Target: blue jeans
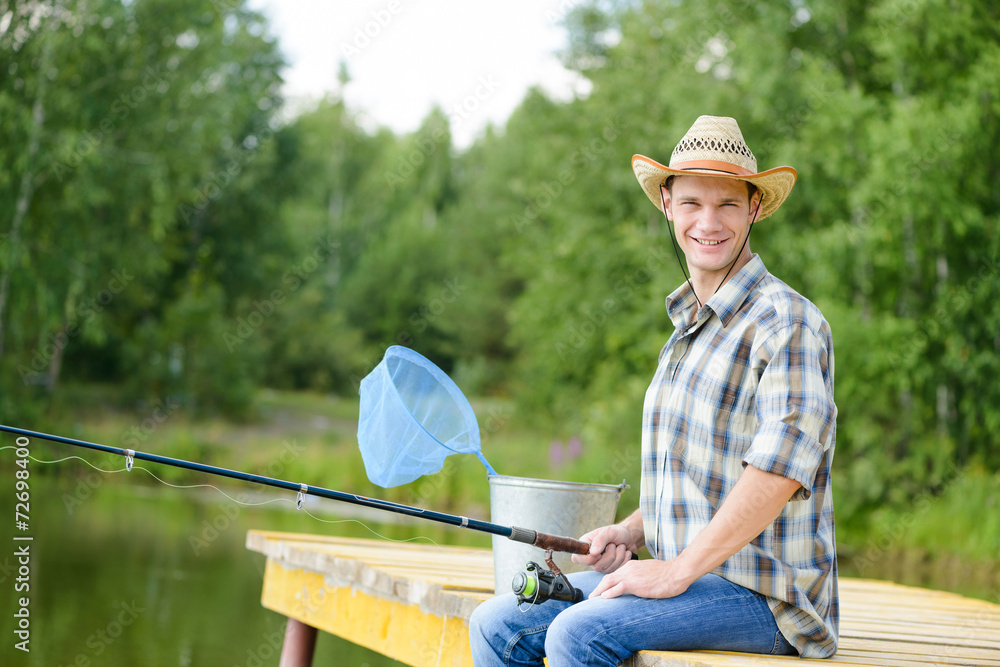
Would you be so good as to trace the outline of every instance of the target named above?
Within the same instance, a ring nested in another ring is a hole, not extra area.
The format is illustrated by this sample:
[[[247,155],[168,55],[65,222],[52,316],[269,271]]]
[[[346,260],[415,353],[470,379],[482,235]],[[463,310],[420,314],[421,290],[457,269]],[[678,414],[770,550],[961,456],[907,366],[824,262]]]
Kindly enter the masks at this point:
[[[470,639],[474,663],[477,667],[517,665],[543,665],[543,656],[547,656],[550,667],[577,665],[600,665],[615,666],[639,650],[724,650],[777,655],[794,655],[795,650],[780,633],[764,596],[710,574],[696,581],[680,596],[664,599],[646,599],[628,595],[612,599],[585,599],[604,576],[591,570],[568,575],[572,584],[584,592],[584,601],[576,604],[551,600],[529,607],[525,602],[519,610],[514,594],[505,594],[486,601],[476,608],[470,620]]]

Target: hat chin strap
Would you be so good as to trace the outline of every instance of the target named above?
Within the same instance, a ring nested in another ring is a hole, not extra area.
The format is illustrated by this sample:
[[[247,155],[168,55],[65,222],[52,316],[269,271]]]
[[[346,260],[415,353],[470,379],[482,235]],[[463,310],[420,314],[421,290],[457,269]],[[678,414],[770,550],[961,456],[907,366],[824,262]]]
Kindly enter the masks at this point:
[[[720,288],[724,284],[733,268],[741,255],[743,250],[746,246],[753,226],[756,220],[763,198],[762,192],[759,200],[745,238],[743,243],[733,262],[730,266],[720,283],[713,294],[717,293]]]
[[[673,232],[672,223],[667,215],[667,209],[663,192],[664,185],[661,184],[659,189],[661,201],[661,208],[668,223],[668,227],[675,255],[686,281],[690,287],[693,295],[694,295],[700,309],[702,305],[699,299],[688,274],[684,266],[684,262],[680,259],[678,245]]]
[[[680,260],[678,245],[672,229],[672,223],[667,216],[665,198],[663,194],[663,186],[661,185],[660,189],[661,207],[667,220],[673,248],[680,267],[685,278],[692,291],[698,304],[699,310],[704,305],[700,300],[688,274],[684,266],[684,262]],[[753,218],[748,228],[748,232],[740,249],[723,278],[713,293],[713,297],[726,281],[729,275],[742,253],[748,242],[749,237],[761,206],[763,198],[763,194],[758,190],[759,197],[758,204],[754,211]]]

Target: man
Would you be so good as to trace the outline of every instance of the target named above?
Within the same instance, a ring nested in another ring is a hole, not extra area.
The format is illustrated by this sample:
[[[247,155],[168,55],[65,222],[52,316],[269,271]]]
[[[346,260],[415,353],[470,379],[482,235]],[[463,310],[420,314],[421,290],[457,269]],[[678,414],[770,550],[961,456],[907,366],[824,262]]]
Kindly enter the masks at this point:
[[[520,610],[511,594],[483,602],[470,620],[470,637],[476,665],[539,665],[546,655],[550,665],[616,665],[637,651],[711,649],[825,658],[836,652],[839,612],[830,469],[835,446],[834,361],[830,328],[817,307],[770,274],[748,245],[752,225],[777,211],[791,190],[797,174],[790,166],[759,172],[735,120],[702,115],[678,144],[667,167],[639,154],[633,157],[632,168],[645,193],[672,223],[672,243],[684,253],[690,278],[667,298],[667,311],[675,329],[662,351],[643,406],[642,467],[639,509],[619,524],[599,528],[580,538],[591,543],[590,553],[573,559],[594,569],[569,576],[587,597],[576,605],[552,600]],[[632,558],[644,544],[653,558]]]

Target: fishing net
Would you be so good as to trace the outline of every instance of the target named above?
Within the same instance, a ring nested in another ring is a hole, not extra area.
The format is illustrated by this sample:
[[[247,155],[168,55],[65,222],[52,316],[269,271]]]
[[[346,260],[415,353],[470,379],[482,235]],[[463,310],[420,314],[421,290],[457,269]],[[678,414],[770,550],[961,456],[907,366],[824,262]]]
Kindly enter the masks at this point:
[[[390,346],[378,366],[361,381],[358,441],[368,477],[375,484],[387,488],[409,483],[422,476],[439,472],[447,456],[457,453],[475,453],[490,474],[496,474],[481,452],[480,434],[477,419],[468,401],[454,382],[435,365],[417,352],[401,346]]]

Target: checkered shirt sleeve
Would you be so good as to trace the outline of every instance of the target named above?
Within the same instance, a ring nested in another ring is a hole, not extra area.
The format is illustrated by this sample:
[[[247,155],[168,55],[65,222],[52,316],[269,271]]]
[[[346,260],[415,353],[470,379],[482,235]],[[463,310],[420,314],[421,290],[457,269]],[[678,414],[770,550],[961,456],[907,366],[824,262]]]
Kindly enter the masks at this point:
[[[756,255],[700,309],[686,284],[668,298],[668,312],[676,329],[661,352],[659,363],[644,403],[640,503],[648,547],[655,558],[668,559],[677,556],[709,522],[747,465],[797,481],[801,486],[776,520],[749,544],[715,570],[717,574],[766,596],[782,633],[804,657],[827,657],[836,651],[839,617],[830,468],[834,451],[837,412],[833,396],[834,357],[830,327],[814,305],[769,273]]]

